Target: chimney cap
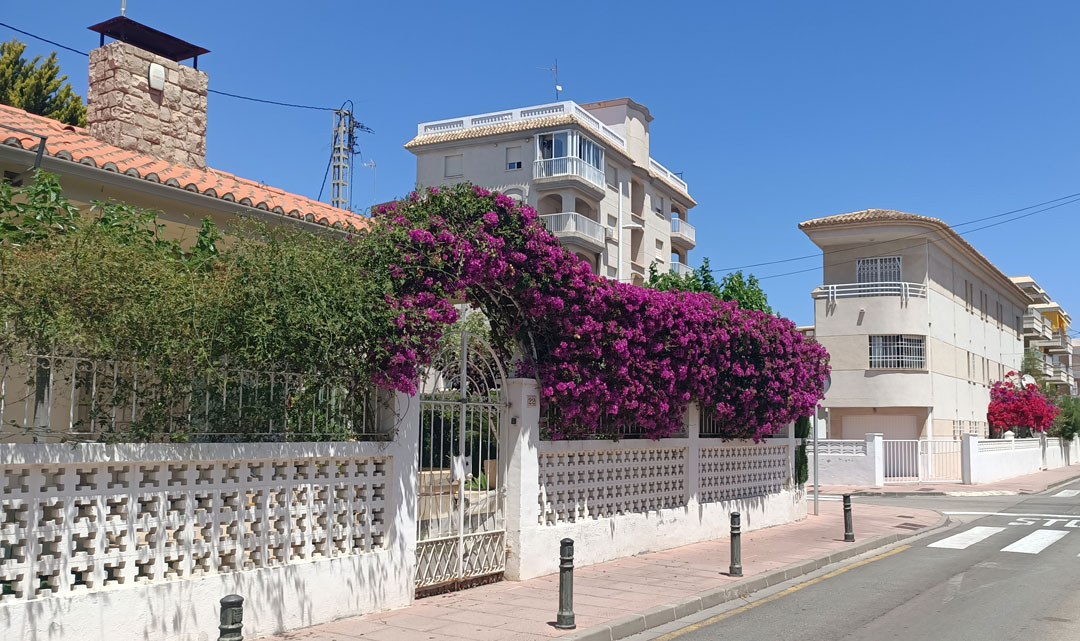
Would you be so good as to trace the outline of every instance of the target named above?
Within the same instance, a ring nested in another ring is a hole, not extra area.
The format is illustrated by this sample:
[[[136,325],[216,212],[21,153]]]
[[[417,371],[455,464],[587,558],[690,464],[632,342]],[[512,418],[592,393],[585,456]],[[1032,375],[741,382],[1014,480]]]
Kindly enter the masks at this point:
[[[209,53],[209,50],[190,43],[147,26],[123,16],[118,16],[89,27],[90,30],[101,34],[103,41],[105,36],[124,42],[171,60],[177,62]]]

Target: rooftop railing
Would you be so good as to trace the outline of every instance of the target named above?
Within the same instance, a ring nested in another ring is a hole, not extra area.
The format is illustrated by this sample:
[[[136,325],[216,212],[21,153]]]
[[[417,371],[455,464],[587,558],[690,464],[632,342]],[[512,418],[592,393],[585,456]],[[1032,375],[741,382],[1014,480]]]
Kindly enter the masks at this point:
[[[898,296],[904,298],[914,297],[925,298],[927,294],[927,287],[924,283],[902,282],[868,282],[864,283],[831,284],[819,287],[813,293],[813,298],[825,298],[832,300],[843,298],[851,298],[885,296]]]

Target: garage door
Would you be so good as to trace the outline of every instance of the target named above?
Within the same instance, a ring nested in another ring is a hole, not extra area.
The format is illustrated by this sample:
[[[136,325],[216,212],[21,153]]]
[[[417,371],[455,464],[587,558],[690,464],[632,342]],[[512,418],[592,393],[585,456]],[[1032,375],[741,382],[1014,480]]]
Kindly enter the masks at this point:
[[[889,415],[873,414],[871,415],[858,415],[846,416],[842,418],[842,431],[844,439],[862,439],[869,433],[883,433],[886,440],[915,439],[919,437],[915,415]]]

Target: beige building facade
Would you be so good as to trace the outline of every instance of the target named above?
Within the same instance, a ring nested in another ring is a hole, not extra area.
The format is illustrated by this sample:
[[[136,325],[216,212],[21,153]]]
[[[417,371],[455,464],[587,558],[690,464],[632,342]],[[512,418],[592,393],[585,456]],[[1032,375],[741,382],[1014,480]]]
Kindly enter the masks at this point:
[[[830,413],[829,437],[861,440],[867,433],[883,433],[886,439],[957,437],[964,433],[988,433],[986,418],[990,385],[1021,366],[1023,351],[1023,319],[1030,300],[1022,290],[957,233],[940,219],[889,210],[867,210],[801,222],[800,227],[823,252],[824,283],[812,291],[815,309],[814,337],[831,353],[832,385],[822,404]]]
[[[417,136],[404,146],[417,156],[417,184],[431,186],[469,182],[505,193],[535,208],[549,228],[565,246],[591,265],[594,272],[620,281],[642,283],[652,263],[661,271],[689,272],[689,252],[696,246],[696,231],[688,215],[696,204],[685,181],[650,156],[650,122],[654,119],[646,107],[628,98],[583,104],[567,101],[418,124]]]
[[[1076,387],[1072,372],[1073,345],[1069,333],[1072,318],[1063,307],[1059,304],[1029,275],[1012,277],[1011,280],[1024,290],[1032,301],[1024,315],[1024,348],[1031,365],[1035,366],[1043,381],[1059,394],[1076,394]]]

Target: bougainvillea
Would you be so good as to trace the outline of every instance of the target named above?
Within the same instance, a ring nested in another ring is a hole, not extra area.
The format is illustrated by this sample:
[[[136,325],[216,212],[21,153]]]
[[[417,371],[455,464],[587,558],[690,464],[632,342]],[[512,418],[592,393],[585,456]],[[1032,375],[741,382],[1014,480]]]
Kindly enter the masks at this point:
[[[1004,430],[1015,429],[1022,431],[1043,432],[1050,428],[1060,410],[1055,404],[1048,400],[1034,383],[1024,384],[1017,372],[1009,371],[1005,380],[995,382],[990,391],[990,401],[987,413],[988,422],[995,434]]]
[[[454,301],[466,301],[482,309],[491,321],[493,340],[506,356],[520,347],[515,373],[539,379],[545,406],[557,408],[558,422],[547,427],[555,438],[601,434],[615,437],[628,426],[657,439],[681,430],[687,405],[694,400],[710,410],[726,436],[759,438],[810,412],[823,395],[823,384],[828,372],[827,355],[821,346],[802,337],[788,320],[721,301],[710,294],[654,290],[601,278],[546,230],[535,212],[506,196],[472,186],[462,185],[412,194],[406,199],[376,208],[378,223],[367,235],[371,248],[385,248],[395,288],[384,296],[400,333],[390,346],[377,383],[412,394],[422,367],[429,361],[446,326],[457,318]]]

